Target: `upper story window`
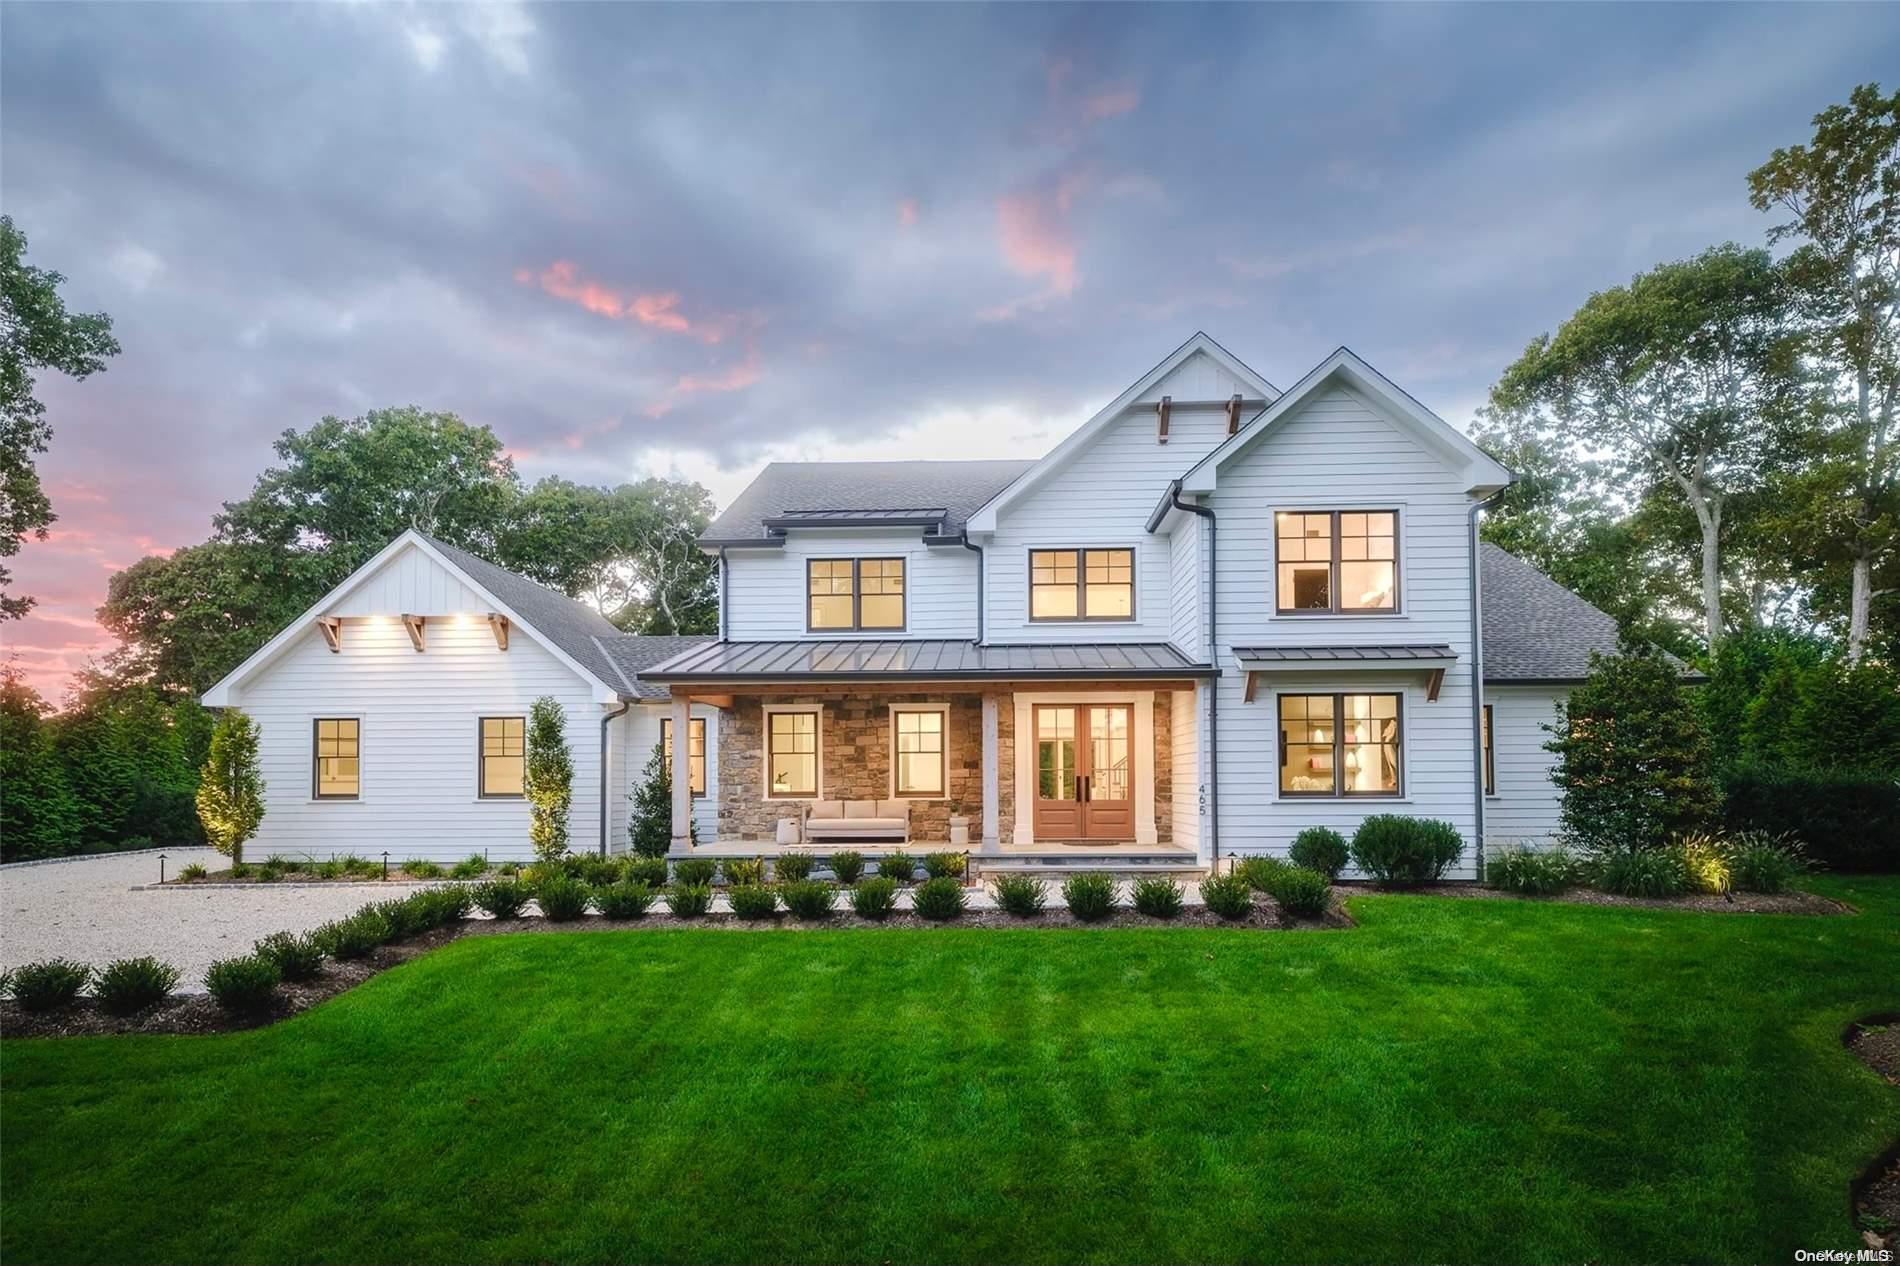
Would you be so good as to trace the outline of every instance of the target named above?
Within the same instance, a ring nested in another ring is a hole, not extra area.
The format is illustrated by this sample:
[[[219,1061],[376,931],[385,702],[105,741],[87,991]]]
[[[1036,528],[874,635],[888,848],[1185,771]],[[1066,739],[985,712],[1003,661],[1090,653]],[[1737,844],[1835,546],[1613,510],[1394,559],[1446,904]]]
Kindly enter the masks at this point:
[[[1297,511],[1276,513],[1276,607],[1280,613],[1330,612],[1348,613],[1396,610],[1398,598],[1397,545],[1397,514],[1392,511]]]
[[[525,718],[521,716],[486,716],[479,719],[480,738],[479,795],[484,798],[518,798],[523,795],[525,782]]]
[[[1128,548],[1037,550],[1030,551],[1030,620],[1035,621],[1093,620],[1128,620],[1134,617],[1134,551]]]
[[[905,626],[905,559],[899,558],[815,559],[807,561],[808,627],[809,631],[902,630]]]
[[[357,799],[360,793],[360,721],[354,718],[318,718],[313,725],[313,794],[315,799]]]
[[[688,781],[690,794],[694,796],[706,795],[706,718],[692,716],[689,720]],[[669,771],[672,767],[673,757],[671,718],[661,718],[661,739],[663,750],[663,759]]]

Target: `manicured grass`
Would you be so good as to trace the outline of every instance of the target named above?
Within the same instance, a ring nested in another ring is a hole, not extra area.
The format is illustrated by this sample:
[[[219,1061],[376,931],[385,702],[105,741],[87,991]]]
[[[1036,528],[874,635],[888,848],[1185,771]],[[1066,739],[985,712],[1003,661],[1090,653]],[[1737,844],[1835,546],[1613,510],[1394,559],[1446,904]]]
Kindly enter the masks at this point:
[[[1900,1132],[1900,1097],[1842,1051],[1837,1032],[1853,1015],[1900,1004],[1900,880],[1832,880],[1816,885],[1865,909],[1857,918],[1713,915],[1401,896],[1355,897],[1356,931],[1265,935],[1206,931],[553,934],[463,940],[276,1028],[213,1038],[127,1038],[5,1043],[0,1257],[9,1262],[963,1261],[1788,1261],[1795,1249],[1855,1246],[1844,1189],[1852,1173]]]

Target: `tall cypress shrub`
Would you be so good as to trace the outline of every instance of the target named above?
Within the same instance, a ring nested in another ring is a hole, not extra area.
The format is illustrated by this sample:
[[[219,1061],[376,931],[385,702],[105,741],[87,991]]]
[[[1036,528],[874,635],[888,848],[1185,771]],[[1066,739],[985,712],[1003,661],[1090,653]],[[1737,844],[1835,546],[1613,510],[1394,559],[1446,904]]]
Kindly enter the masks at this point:
[[[241,863],[243,845],[254,836],[264,815],[263,787],[258,760],[258,730],[255,722],[236,708],[226,708],[212,731],[207,760],[201,774],[194,802],[208,842],[220,852],[230,856],[234,864]]]
[[[573,765],[565,734],[566,714],[559,702],[545,695],[532,703],[528,726],[524,794],[530,805],[530,841],[538,859],[549,861],[563,857],[569,850],[568,818],[572,800]]]
[[[630,796],[629,843],[634,853],[648,857],[661,857],[671,848],[671,774],[663,743],[656,743],[643,771],[642,780]]]

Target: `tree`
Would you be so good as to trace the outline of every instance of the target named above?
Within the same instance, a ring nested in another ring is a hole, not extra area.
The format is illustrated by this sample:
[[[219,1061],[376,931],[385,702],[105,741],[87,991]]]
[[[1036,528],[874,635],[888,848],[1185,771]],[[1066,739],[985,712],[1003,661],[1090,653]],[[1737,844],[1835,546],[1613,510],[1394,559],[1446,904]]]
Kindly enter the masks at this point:
[[[629,843],[634,853],[649,857],[663,856],[671,847],[672,827],[671,771],[665,755],[665,745],[659,742],[654,748],[645,766],[641,781],[630,796]]]
[[[264,815],[263,788],[258,759],[258,730],[253,720],[236,708],[224,709],[210,736],[209,753],[202,770],[195,802],[209,844],[230,857],[234,865],[242,863],[242,846],[255,835]]]
[[[1766,252],[1728,245],[1712,248],[1694,259],[1660,265],[1624,286],[1596,293],[1557,332],[1535,339],[1492,391],[1492,408],[1507,432],[1601,475],[1600,496],[1639,502],[1670,489],[1693,513],[1700,530],[1700,593],[1704,637],[1713,648],[1723,633],[1721,553],[1725,510],[1730,498],[1758,485],[1777,450],[1780,419],[1788,412],[1796,378],[1791,316],[1782,272]]]
[[[121,640],[127,673],[161,686],[201,693],[211,687],[316,599],[319,563],[302,555],[286,554],[258,544],[215,541],[176,550],[168,557],[151,555],[110,577],[106,602],[96,610],[100,624]]]
[[[23,263],[28,241],[9,216],[0,216],[0,559],[15,556],[28,535],[43,540],[56,516],[39,478],[33,456],[46,451],[52,435],[43,406],[34,395],[33,369],[52,369],[79,381],[104,368],[106,358],[120,352],[107,314],[68,314],[58,292],[64,276]],[[10,572],[0,565],[0,621],[23,617],[35,603],[31,597],[7,594]]]
[[[1751,711],[1759,712],[1760,702],[1770,691],[1770,683],[1786,677],[1789,707],[1792,711],[1794,677],[1822,662],[1827,648],[1820,639],[1779,628],[1743,630],[1725,639],[1709,663],[1709,682],[1697,694],[1715,759],[1726,766],[1746,757],[1766,754],[1754,748],[1759,739],[1751,739]],[[1758,715],[1755,724],[1757,731],[1765,723]]]
[[[27,681],[15,662],[0,668],[0,857],[7,861],[57,856],[79,850],[79,809],[68,784],[54,740],[56,729],[45,720],[50,707]]]
[[[530,841],[538,858],[545,862],[563,857],[569,849],[568,817],[572,800],[573,766],[565,734],[566,712],[557,700],[544,696],[532,702],[528,728],[524,794],[531,807]]]
[[[1845,564],[1849,574],[1848,657],[1857,662],[1865,652],[1875,602],[1900,590],[1900,433],[1896,433],[1896,404],[1900,402],[1900,91],[1885,97],[1875,83],[1855,87],[1847,105],[1834,105],[1815,116],[1812,143],[1779,148],[1748,177],[1751,203],[1759,210],[1779,209],[1793,218],[1769,229],[1770,242],[1792,239],[1801,243],[1787,260],[1788,273],[1801,295],[1812,352],[1834,407],[1824,474],[1810,487],[1816,541]]]
[[[1555,723],[1544,728],[1553,736],[1544,746],[1558,757],[1550,776],[1561,790],[1561,819],[1566,836],[1593,854],[1658,847],[1684,833],[1704,828],[1715,820],[1719,805],[1705,729],[1676,667],[1652,650],[1627,650],[1614,657],[1593,656],[1590,677],[1557,705]]]

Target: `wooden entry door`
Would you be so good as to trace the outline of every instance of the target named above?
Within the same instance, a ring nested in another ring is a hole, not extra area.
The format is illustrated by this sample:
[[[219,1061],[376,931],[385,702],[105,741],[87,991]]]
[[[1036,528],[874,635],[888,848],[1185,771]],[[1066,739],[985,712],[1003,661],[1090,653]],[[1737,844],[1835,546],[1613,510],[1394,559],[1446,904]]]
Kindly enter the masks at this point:
[[[1034,709],[1035,761],[1034,835],[1038,841],[1132,841],[1134,837],[1133,791],[1135,772],[1133,706],[1128,704],[1037,705]]]

